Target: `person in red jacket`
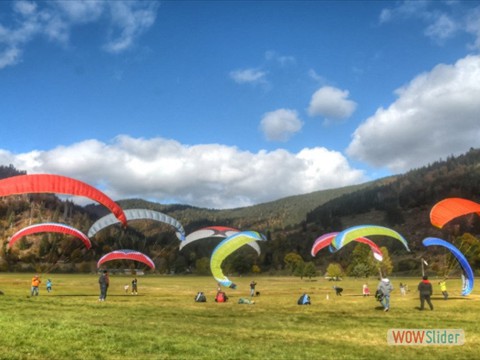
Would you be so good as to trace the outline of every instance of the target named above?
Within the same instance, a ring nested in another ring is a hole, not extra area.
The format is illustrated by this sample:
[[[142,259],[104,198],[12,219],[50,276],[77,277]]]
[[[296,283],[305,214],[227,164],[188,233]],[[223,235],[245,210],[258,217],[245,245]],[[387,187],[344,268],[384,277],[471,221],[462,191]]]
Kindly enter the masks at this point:
[[[424,310],[424,306],[425,300],[431,309],[429,310],[433,310],[433,305],[430,298],[432,294],[433,290],[432,285],[428,279],[428,276],[423,276],[423,280],[419,283],[418,288],[419,293],[420,297],[420,310]]]

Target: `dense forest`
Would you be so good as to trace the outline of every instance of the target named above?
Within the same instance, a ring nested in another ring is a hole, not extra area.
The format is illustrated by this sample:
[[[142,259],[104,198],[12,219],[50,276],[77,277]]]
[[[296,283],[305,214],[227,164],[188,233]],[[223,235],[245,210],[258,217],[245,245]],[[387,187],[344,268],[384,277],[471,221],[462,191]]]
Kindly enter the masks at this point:
[[[351,226],[367,224],[384,226],[395,230],[407,239],[412,252],[407,252],[398,240],[378,236],[372,238],[384,251],[386,258],[381,266],[383,273],[418,274],[421,259],[428,258],[431,265],[429,271],[445,274],[459,272],[449,254],[441,249],[425,249],[421,240],[429,236],[439,237],[452,242],[465,253],[474,270],[480,269],[480,247],[476,237],[480,232],[479,215],[473,214],[456,219],[441,230],[430,224],[429,213],[433,205],[444,198],[459,197],[480,202],[480,150],[472,149],[465,154],[439,161],[407,173],[359,185],[294,196],[255,206],[226,210],[204,209],[181,204],[164,205],[139,199],[119,200],[118,204],[124,209],[144,208],[162,212],[181,222],[187,234],[203,227],[215,225],[229,226],[244,230],[255,230],[265,234],[267,241],[261,243],[262,253],[260,257],[248,247],[242,248],[227,258],[223,266],[227,274],[244,274],[255,272],[274,274],[295,274],[301,276],[312,276],[335,270],[340,274],[360,276],[375,274],[379,266],[372,259],[367,246],[361,244],[349,245],[335,254],[323,249],[314,259],[309,252],[316,238],[325,233],[342,230]],[[97,260],[104,254],[115,249],[131,249],[141,251],[154,260],[157,273],[165,274],[178,273],[209,274],[209,256],[220,240],[213,238],[195,242],[179,251],[179,243],[172,226],[148,220],[132,220],[125,229],[119,226],[111,226],[97,233],[91,240],[93,247],[87,251],[81,242],[63,234],[47,233],[26,236],[9,248],[8,241],[13,234],[26,226],[46,222],[54,222],[67,224],[87,234],[90,227],[98,218],[108,214],[108,210],[98,203],[80,207],[68,199],[51,194],[28,194],[0,198],[0,271],[77,272],[95,272]],[[10,166],[0,166],[0,179],[27,173]],[[110,265],[119,268],[143,268],[142,264],[119,261]]]

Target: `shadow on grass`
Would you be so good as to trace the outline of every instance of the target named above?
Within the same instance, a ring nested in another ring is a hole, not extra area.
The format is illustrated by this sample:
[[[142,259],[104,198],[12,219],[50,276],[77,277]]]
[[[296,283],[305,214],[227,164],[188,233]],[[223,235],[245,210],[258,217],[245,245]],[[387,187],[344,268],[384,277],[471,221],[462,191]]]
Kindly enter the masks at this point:
[[[422,309],[418,306],[417,306],[413,308],[419,311],[433,311],[435,310],[431,310],[428,306],[423,309]]]
[[[51,294],[47,295],[43,295],[43,296],[54,297],[98,297],[98,294]],[[115,294],[111,295],[109,294],[108,293],[107,298],[116,297],[142,297],[146,295],[140,295],[120,294],[122,295]]]
[[[464,300],[469,301],[474,300],[473,298],[469,298],[465,296],[449,296],[447,300],[444,299],[443,296],[441,297],[431,297],[431,300],[445,301],[449,301]]]

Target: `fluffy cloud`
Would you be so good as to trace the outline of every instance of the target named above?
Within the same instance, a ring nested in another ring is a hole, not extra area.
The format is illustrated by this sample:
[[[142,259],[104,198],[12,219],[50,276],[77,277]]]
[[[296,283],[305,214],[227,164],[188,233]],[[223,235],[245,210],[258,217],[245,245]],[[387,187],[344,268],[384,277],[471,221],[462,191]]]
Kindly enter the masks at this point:
[[[105,19],[108,25],[110,37],[108,42],[104,46],[105,50],[114,53],[118,53],[131,47],[139,36],[154,24],[158,7],[156,2],[123,1],[108,2],[104,1],[87,1],[71,0],[69,1],[35,2],[25,1],[17,1],[12,3],[14,16],[10,20],[10,26],[0,23],[0,69],[17,64],[20,60],[23,48],[37,37],[44,37],[49,40],[64,44],[68,43],[72,29],[76,26]]]
[[[269,152],[265,151],[253,153],[232,147],[215,144],[187,146],[176,141],[159,138],[147,139],[119,136],[110,145],[96,140],[88,140],[68,146],[58,147],[48,151],[36,151],[20,154],[13,154],[7,151],[0,151],[0,164],[10,164],[29,173],[57,173],[84,181],[101,189],[115,199],[121,199],[137,197],[162,202],[173,202],[211,208],[226,208],[246,206],[278,199],[287,196],[349,185],[366,181],[364,173],[350,167],[347,160],[341,153],[321,148],[304,149],[298,153],[292,153],[281,149]]]
[[[478,117],[480,110],[480,56],[469,56],[452,65],[438,65],[430,72],[419,75],[408,84],[397,91],[398,99],[386,109],[381,108],[356,129],[347,151],[350,156],[378,167],[388,167],[391,171],[398,173],[427,164],[452,155],[457,155],[466,152],[470,147],[480,147],[480,123]]]
[[[275,111],[266,113],[262,119],[260,125],[261,130],[264,134],[267,140],[274,141],[287,141],[292,135],[301,130],[303,123],[299,118],[296,111],[287,109],[280,109]]]
[[[344,91],[330,86],[324,86],[315,92],[312,97],[309,105],[308,112],[310,116],[321,116],[329,120],[339,120],[349,118],[355,110],[357,105],[354,101],[348,99],[349,93],[348,91]]]

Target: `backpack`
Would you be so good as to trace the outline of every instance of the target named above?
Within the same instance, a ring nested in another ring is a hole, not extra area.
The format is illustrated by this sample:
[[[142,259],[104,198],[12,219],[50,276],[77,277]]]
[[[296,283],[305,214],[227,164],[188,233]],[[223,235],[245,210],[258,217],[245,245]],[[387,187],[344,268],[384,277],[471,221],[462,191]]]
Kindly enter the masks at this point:
[[[224,292],[223,294],[223,292],[219,292],[217,295],[216,300],[218,302],[225,302]]]
[[[310,305],[310,297],[306,294],[304,294],[298,299],[297,304],[300,305]]]
[[[204,292],[201,292],[197,293],[197,294],[195,298],[195,302],[206,302],[206,296],[202,293]]]
[[[377,289],[375,295],[376,300],[378,301],[382,301],[384,297],[384,295],[382,291],[383,290]]]

